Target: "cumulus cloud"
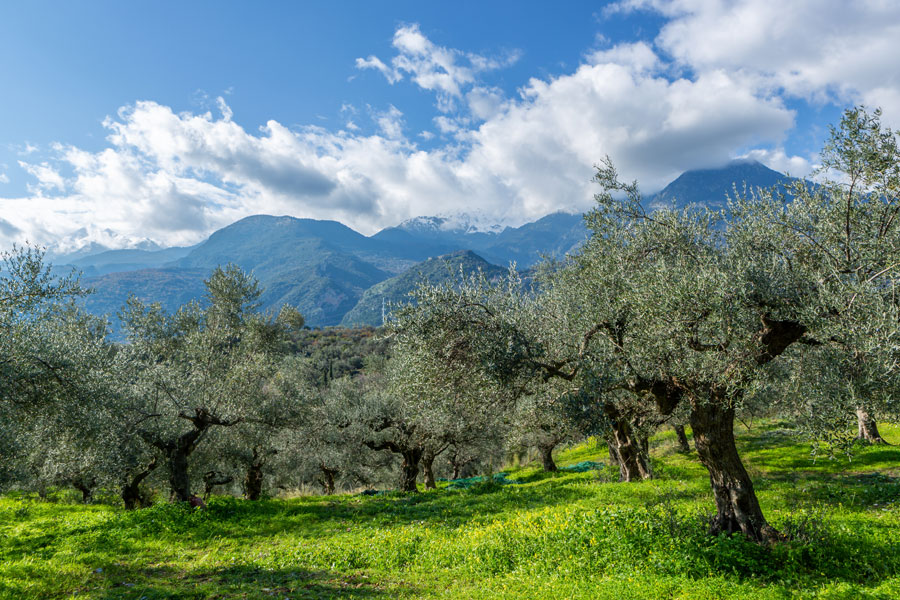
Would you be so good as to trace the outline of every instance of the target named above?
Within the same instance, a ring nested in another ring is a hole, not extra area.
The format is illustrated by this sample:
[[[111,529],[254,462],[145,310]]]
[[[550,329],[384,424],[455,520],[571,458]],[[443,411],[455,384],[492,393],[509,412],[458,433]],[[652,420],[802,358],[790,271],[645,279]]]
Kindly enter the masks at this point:
[[[470,112],[476,119],[483,120],[487,120],[493,118],[500,112],[505,101],[505,97],[503,91],[496,87],[476,86],[471,89],[466,95],[466,99]]]
[[[376,115],[376,121],[382,134],[389,139],[399,140],[403,139],[403,113],[392,104],[386,111],[381,112]]]
[[[816,158],[791,156],[783,148],[796,118],[784,95],[801,94],[824,101],[843,95],[900,103],[893,69],[881,63],[870,71],[885,70],[877,85],[863,85],[875,75],[858,73],[843,81],[826,73],[836,58],[812,44],[810,35],[800,31],[796,57],[780,59],[762,40],[764,30],[787,39],[774,16],[754,8],[758,3],[678,0],[670,3],[635,0],[617,5],[617,10],[657,9],[669,19],[655,42],[626,43],[591,51],[574,71],[549,79],[532,78],[510,99],[478,75],[509,63],[515,56],[492,58],[434,45],[415,24],[398,28],[392,43],[398,54],[387,63],[374,56],[357,60],[357,68],[379,70],[392,84],[406,77],[439,98],[434,127],[445,136],[443,145],[429,132],[407,133],[402,109],[392,105],[359,111],[349,104],[340,108],[344,128],[337,131],[315,126],[289,127],[272,119],[255,130],[241,125],[224,99],[216,99],[214,112],[181,112],[152,101],[135,102],[104,121],[108,144],[98,152],[58,145],[51,156],[19,163],[35,180],[30,198],[0,198],[0,234],[7,242],[25,237],[37,241],[88,239],[116,245],[132,245],[147,238],[165,245],[196,243],[215,229],[252,214],[282,214],[339,220],[367,234],[411,217],[460,210],[477,210],[513,226],[557,210],[584,210],[592,205],[592,166],[609,154],[626,179],[638,178],[646,192],[654,192],[686,169],[713,166],[739,156],[754,158],[778,170],[805,175]],[[721,37],[720,30],[730,31],[736,48],[720,48],[703,36]],[[853,56],[862,49],[845,47],[862,25],[850,25],[839,56]],[[370,117],[375,133],[363,134],[356,122]],[[866,47],[884,47],[887,37],[877,36]],[[738,17],[749,19],[743,29],[733,24]],[[868,3],[865,8],[874,14],[879,5]],[[431,140],[426,150],[416,141]]]
[[[393,39],[393,46],[398,52],[389,66],[376,56],[356,59],[356,67],[360,69],[374,69],[383,74],[389,83],[393,84],[408,76],[417,86],[437,94],[437,107],[443,112],[450,112],[457,109],[457,102],[463,95],[465,89],[475,85],[479,73],[498,69],[515,63],[519,58],[519,52],[510,52],[500,57],[490,57],[439,46],[430,41],[421,31],[417,24],[398,27]]]
[[[743,86],[741,81],[719,72],[696,78],[671,80],[644,71],[642,64],[628,65],[609,62],[581,66],[575,73],[548,82],[534,79],[522,91],[522,100],[479,128],[468,162],[470,167],[488,171],[515,190],[517,208],[530,215],[544,213],[561,208],[584,207],[593,192],[590,166],[609,154],[626,178],[639,178],[646,190],[658,189],[686,169],[719,164],[731,157],[735,148],[781,138],[793,123],[793,114],[776,98],[758,97]]]
[[[61,191],[65,190],[65,183],[61,174],[46,162],[38,164],[31,164],[20,160],[18,165],[37,180],[37,184],[28,186],[31,192],[40,193],[46,190],[51,190],[55,189]]]
[[[588,61],[593,64],[613,63],[627,65],[632,69],[639,72],[657,71],[663,64],[651,46],[644,42],[624,43],[606,49],[596,50],[588,55]]]
[[[815,166],[810,158],[788,155],[783,148],[776,148],[774,149],[754,149],[738,157],[739,158],[755,160],[774,170],[787,174],[793,177],[805,177],[810,176],[813,171]]]
[[[722,70],[742,73],[755,79],[754,85],[819,102],[861,103],[884,107],[887,117],[897,123],[900,118],[900,72],[895,65],[900,43],[900,4],[881,0],[862,0],[855,2],[840,0],[661,0],[626,0],[611,7],[612,11],[653,10],[668,18],[655,43],[679,63],[699,72]]]

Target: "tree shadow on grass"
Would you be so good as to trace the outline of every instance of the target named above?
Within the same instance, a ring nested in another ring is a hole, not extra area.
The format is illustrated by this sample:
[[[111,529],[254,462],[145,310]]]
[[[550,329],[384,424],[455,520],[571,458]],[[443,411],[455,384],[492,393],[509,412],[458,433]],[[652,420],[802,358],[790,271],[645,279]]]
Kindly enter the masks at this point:
[[[191,509],[184,505],[160,505],[141,510],[115,513],[102,520],[48,531],[35,531],[4,542],[6,553],[12,557],[28,555],[50,560],[62,542],[68,544],[70,550],[93,556],[92,560],[115,562],[117,558],[145,551],[148,540],[167,540],[197,548],[214,539],[227,539],[242,544],[256,544],[269,538],[277,539],[286,531],[303,538],[319,539],[352,531],[362,526],[370,529],[425,524],[435,527],[452,528],[464,525],[475,519],[488,519],[493,515],[512,510],[532,509],[569,503],[585,497],[588,493],[582,483],[546,485],[549,481],[526,486],[509,485],[488,491],[471,490],[445,491],[376,497],[323,498],[317,501],[268,500],[256,502],[224,497],[212,499],[206,510]]]
[[[757,481],[756,487],[761,490],[780,487],[786,482],[793,484],[790,488],[782,492],[787,502],[799,505],[812,501],[827,505],[857,508],[872,508],[900,502],[900,478],[887,475],[880,472],[856,473],[839,473],[831,474],[814,471],[797,470],[788,472],[771,473],[763,480]]]
[[[405,583],[374,581],[365,573],[341,573],[332,571],[295,569],[267,569],[248,566],[233,566],[212,569],[182,572],[166,567],[154,567],[137,570],[112,570],[97,583],[97,588],[84,590],[81,595],[109,600],[123,600],[136,599],[153,600],[167,598],[190,599],[280,599],[364,599],[413,598],[418,596],[417,588]]]
[[[277,533],[286,529],[307,528],[314,532],[316,528],[339,526],[347,522],[369,522],[383,527],[433,521],[450,526],[462,524],[474,518],[482,519],[513,509],[533,509],[573,502],[590,494],[582,487],[557,484],[533,486],[506,485],[455,491],[440,490],[433,492],[377,497],[348,497],[299,502],[278,500],[255,503],[233,499],[217,499],[210,503],[211,520],[204,524],[202,533],[216,535],[215,529],[221,529],[220,534],[236,535],[234,524],[240,524],[238,535],[256,536]],[[185,530],[186,535],[193,535],[193,531]]]
[[[803,456],[789,457],[782,455],[760,456],[752,456],[748,462],[757,467],[763,468],[773,473],[798,470],[814,471],[825,477],[829,472],[836,473],[866,469],[882,469],[888,466],[900,464],[900,448],[881,448],[869,447],[855,453],[850,460],[843,456],[838,456],[833,459],[826,456],[817,458],[813,458],[807,454]]]

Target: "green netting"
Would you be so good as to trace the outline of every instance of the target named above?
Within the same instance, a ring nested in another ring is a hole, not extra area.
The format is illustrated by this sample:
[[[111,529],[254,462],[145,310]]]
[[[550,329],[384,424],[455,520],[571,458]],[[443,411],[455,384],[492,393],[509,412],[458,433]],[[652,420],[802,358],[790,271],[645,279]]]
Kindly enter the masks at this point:
[[[465,489],[469,488],[473,485],[484,482],[486,478],[483,476],[476,476],[474,477],[464,478],[453,480],[449,480],[450,482],[446,489]],[[507,479],[505,472],[493,474],[492,481],[501,485],[516,485],[521,483],[520,481]]]
[[[572,465],[564,467],[559,467],[560,471],[574,472],[579,473],[600,469],[604,467],[604,463],[600,463],[592,461],[583,461]]]

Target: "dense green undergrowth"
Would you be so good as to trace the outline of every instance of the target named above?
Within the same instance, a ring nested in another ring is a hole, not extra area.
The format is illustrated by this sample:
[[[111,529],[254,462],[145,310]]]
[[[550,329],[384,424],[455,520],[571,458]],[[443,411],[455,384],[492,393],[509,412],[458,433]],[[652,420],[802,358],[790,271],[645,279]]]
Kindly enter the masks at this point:
[[[738,430],[740,443],[767,516],[790,540],[767,549],[738,538],[706,536],[706,519],[712,508],[707,476],[694,455],[677,454],[671,433],[659,435],[653,450],[657,480],[634,484],[615,483],[608,469],[548,474],[529,467],[508,470],[506,477],[518,485],[490,481],[463,489],[404,495],[308,497],[249,502],[231,498],[214,498],[206,511],[166,504],[131,513],[111,506],[44,502],[11,496],[0,499],[0,598],[471,598],[881,598],[900,598],[900,448],[889,446],[860,448],[851,459],[812,459],[808,447],[775,424]],[[560,465],[605,460],[600,448],[586,444],[559,453]],[[883,427],[887,440],[900,443],[900,428]]]

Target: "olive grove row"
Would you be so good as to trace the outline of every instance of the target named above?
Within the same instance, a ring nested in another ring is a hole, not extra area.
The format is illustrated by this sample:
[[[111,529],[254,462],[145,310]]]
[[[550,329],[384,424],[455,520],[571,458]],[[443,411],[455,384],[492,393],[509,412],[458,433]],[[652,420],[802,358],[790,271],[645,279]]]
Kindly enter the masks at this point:
[[[155,491],[168,490],[171,499],[185,501],[200,493],[237,491],[250,499],[312,485],[327,493],[364,486],[397,486],[415,492],[420,473],[427,489],[436,487],[436,472],[452,478],[473,475],[509,453],[534,448],[540,452],[546,468],[553,470],[552,449],[562,442],[583,437],[590,422],[544,395],[521,396],[501,389],[482,374],[445,368],[408,343],[389,343],[370,352],[345,376],[336,376],[332,348],[310,353],[297,341],[302,335],[303,317],[288,306],[275,315],[256,312],[257,281],[234,266],[216,269],[206,283],[206,298],[170,314],[132,298],[119,314],[126,340],[122,343],[109,342],[106,322],[79,311],[77,298],[85,292],[74,278],[54,278],[38,249],[24,248],[6,255],[1,284],[5,295],[2,382],[0,401],[0,492],[14,489],[44,493],[55,487],[75,488],[89,501],[97,491],[118,495],[128,509],[148,505]]]

